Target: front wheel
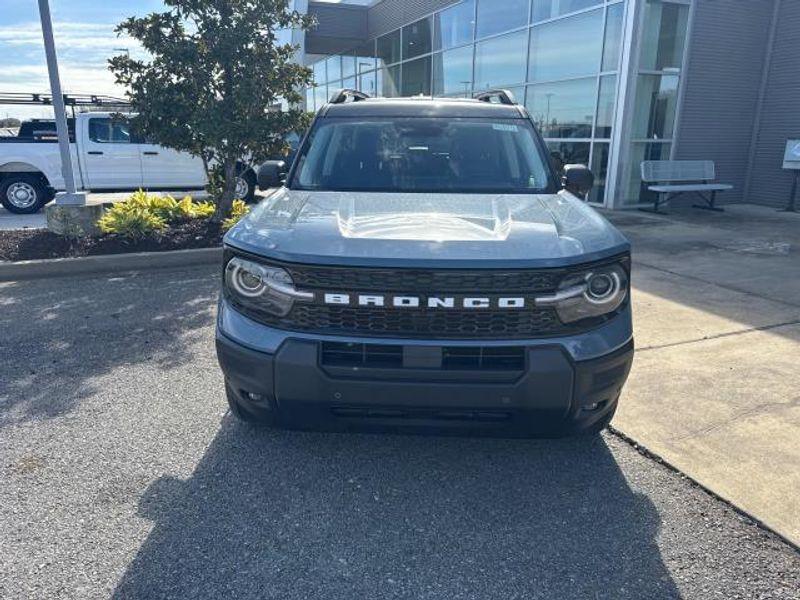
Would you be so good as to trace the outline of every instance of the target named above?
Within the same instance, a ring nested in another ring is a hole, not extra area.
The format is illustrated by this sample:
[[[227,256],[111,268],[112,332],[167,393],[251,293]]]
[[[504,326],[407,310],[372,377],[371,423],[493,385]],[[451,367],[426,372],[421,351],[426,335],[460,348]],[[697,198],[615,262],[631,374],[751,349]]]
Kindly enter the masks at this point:
[[[256,175],[250,168],[241,173],[237,177],[236,184],[235,197],[242,200],[247,203],[251,203],[254,202],[257,183]]]
[[[50,196],[42,178],[36,175],[22,173],[9,175],[0,182],[0,203],[10,212],[17,214],[35,214],[49,201]]]

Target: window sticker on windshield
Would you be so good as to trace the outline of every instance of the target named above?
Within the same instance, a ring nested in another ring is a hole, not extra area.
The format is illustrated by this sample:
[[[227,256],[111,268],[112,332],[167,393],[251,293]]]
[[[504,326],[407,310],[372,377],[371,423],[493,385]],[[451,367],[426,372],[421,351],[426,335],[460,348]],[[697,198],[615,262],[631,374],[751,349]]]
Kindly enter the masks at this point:
[[[500,131],[513,132],[519,131],[517,125],[501,124],[493,124],[492,126],[494,130]]]

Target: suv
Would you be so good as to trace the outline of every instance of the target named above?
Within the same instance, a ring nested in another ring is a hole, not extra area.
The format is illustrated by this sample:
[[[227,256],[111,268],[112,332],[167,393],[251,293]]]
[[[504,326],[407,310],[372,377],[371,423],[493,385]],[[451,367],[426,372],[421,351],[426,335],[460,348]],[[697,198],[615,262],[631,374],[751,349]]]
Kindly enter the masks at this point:
[[[216,343],[231,412],[240,419],[296,428],[372,429],[424,428],[519,435],[559,435],[600,432],[612,418],[633,358],[629,241],[574,193],[586,194],[593,180],[585,166],[567,165],[561,190],[542,140],[525,109],[506,91],[489,92],[474,99],[375,99],[344,89],[319,111],[287,175],[282,162],[266,163],[259,172],[261,188],[281,186],[224,237],[223,289],[218,312]]]

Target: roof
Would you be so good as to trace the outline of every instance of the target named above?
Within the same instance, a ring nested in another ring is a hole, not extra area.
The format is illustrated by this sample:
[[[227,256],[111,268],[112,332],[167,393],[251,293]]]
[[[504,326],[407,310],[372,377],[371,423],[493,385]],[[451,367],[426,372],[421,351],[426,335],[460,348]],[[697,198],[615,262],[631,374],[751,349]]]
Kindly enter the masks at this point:
[[[324,105],[319,116],[326,118],[364,116],[397,117],[485,117],[505,119],[516,119],[527,118],[527,112],[519,105],[493,103],[471,99],[418,97],[410,98],[369,98],[361,100]]]

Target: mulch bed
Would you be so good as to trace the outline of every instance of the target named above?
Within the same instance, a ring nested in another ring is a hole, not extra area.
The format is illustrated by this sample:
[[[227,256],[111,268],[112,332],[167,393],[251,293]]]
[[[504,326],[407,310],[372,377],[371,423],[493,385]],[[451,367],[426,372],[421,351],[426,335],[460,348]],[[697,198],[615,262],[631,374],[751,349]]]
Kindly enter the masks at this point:
[[[171,224],[168,230],[139,240],[130,240],[114,234],[109,234],[72,240],[43,229],[33,229],[6,231],[0,231],[0,261],[15,261],[39,259],[68,258],[137,252],[164,251],[203,248],[220,246],[224,232],[219,224],[212,223],[208,220],[195,219]]]

